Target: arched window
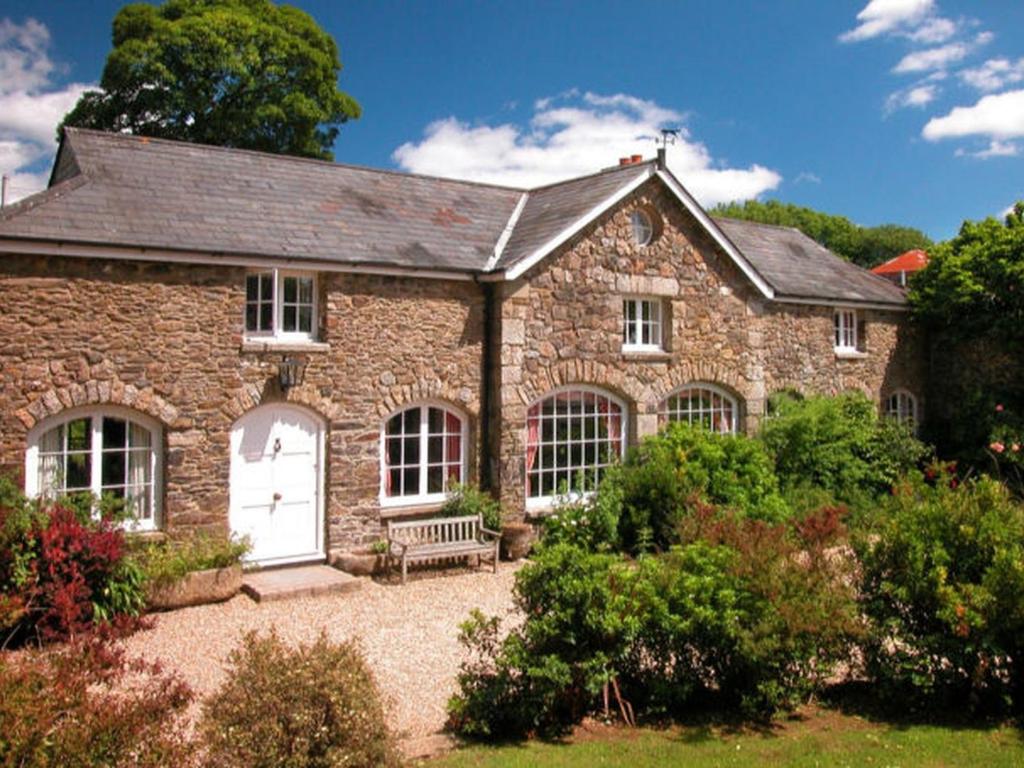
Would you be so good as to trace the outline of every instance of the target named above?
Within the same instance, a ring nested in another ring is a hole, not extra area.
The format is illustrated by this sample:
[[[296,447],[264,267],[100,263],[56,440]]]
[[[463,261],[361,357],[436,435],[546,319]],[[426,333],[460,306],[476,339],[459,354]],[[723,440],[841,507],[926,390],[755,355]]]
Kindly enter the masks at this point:
[[[466,482],[466,421],[460,414],[442,405],[422,404],[409,407],[394,414],[386,420],[382,432],[381,500],[383,505],[399,505],[431,502],[443,500],[453,484]]]
[[[135,528],[152,529],[157,527],[159,495],[157,491],[161,454],[159,425],[151,419],[124,409],[110,407],[80,410],[45,421],[30,432],[26,464],[26,489],[29,494],[51,497],[82,492],[123,499],[135,520]]]
[[[913,394],[905,390],[897,390],[891,394],[886,401],[885,410],[886,416],[893,418],[900,423],[905,423],[915,426],[918,420],[917,411],[917,401]]]
[[[695,425],[723,434],[736,434],[738,426],[738,404],[736,399],[718,387],[708,384],[689,384],[669,395],[661,404],[660,415],[663,423],[680,421]]]
[[[528,411],[526,449],[526,494],[528,507],[544,507],[557,495],[589,493],[596,489],[609,465],[621,458],[625,445],[625,407],[617,399],[599,390],[574,386],[552,393],[532,405]]]

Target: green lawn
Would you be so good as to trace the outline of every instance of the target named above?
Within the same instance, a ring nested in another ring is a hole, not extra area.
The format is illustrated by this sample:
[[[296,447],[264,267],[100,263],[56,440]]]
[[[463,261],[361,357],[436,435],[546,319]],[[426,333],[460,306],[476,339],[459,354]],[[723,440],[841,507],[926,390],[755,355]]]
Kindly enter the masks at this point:
[[[823,711],[800,720],[786,722],[762,733],[748,730],[738,733],[706,728],[676,728],[664,730],[609,728],[598,726],[578,731],[570,743],[530,743],[499,747],[470,746],[424,764],[430,768],[446,768],[536,766],[593,768],[600,765],[633,768],[680,766],[699,768],[703,766],[827,766],[831,768],[870,766],[900,767],[921,766],[984,766],[988,768],[1024,766],[1024,740],[1016,727],[958,728],[922,725],[898,726],[875,723],[856,717]]]

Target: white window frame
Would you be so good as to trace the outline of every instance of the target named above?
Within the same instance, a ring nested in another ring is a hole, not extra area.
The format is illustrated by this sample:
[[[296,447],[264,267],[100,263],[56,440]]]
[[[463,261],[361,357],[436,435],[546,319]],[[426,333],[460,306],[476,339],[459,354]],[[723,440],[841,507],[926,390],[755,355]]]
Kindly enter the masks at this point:
[[[916,429],[918,422],[918,404],[916,396],[906,389],[896,389],[886,398],[884,411],[886,417],[895,419],[899,423],[909,423],[911,427]]]
[[[848,308],[836,308],[833,317],[833,334],[834,348],[837,353],[852,353],[858,351],[858,323],[859,319],[857,310]]]
[[[634,244],[639,247],[644,247],[650,244],[654,237],[655,227],[653,218],[650,213],[640,208],[638,208],[631,213],[630,219],[632,240]]]
[[[379,496],[380,506],[388,508],[440,503],[446,500],[450,492],[447,475],[444,476],[445,491],[431,493],[427,491],[428,484],[429,452],[429,409],[435,408],[451,414],[460,420],[460,454],[459,458],[460,476],[459,483],[464,484],[468,481],[468,419],[465,413],[449,404],[433,400],[409,403],[389,413],[382,422],[380,430],[379,481]],[[419,453],[419,493],[410,495],[388,496],[386,484],[389,467],[387,460],[387,425],[391,419],[410,410],[420,408]],[[442,466],[452,463],[442,460]]]
[[[593,495],[593,490],[571,490],[566,494],[555,493],[546,495],[530,496],[530,475],[533,468],[526,466],[526,457],[529,453],[530,411],[551,398],[568,393],[585,393],[605,398],[619,409],[620,428],[618,461],[623,458],[627,448],[628,434],[628,409],[624,401],[607,391],[597,387],[585,385],[569,385],[551,389],[532,403],[527,412],[527,422],[524,437],[524,483],[525,505],[527,512],[543,512],[552,509],[556,503],[563,500],[570,501],[588,498]],[[542,462],[542,448],[545,444],[543,438],[543,416],[541,416],[538,434],[539,440],[535,460]],[[592,444],[597,445],[599,441],[569,441],[568,445],[578,444],[582,446]],[[594,463],[593,467],[606,467],[610,464]],[[589,468],[585,465],[571,469],[581,470]],[[538,468],[541,473],[546,467],[541,463]],[[559,445],[558,440],[547,445]]]
[[[162,517],[162,478],[163,460],[162,429],[160,423],[142,413],[118,406],[88,406],[69,410],[36,424],[28,434],[25,464],[25,487],[26,495],[33,498],[38,497],[44,492],[39,483],[40,442],[43,436],[54,429],[80,419],[90,419],[90,428],[92,432],[90,451],[91,459],[89,492],[98,498],[102,490],[102,421],[105,416],[136,424],[150,433],[150,507],[152,514],[148,519],[126,521],[125,526],[131,530],[143,531],[159,529]]]
[[[641,296],[623,298],[623,337],[622,352],[659,352],[664,351],[664,311],[662,299],[655,297]],[[646,343],[642,342],[645,323],[650,326],[652,340]],[[651,320],[643,321],[643,310],[644,304],[651,307]],[[628,340],[631,330],[637,342],[630,343]]]
[[[317,273],[273,268],[274,269],[251,269],[246,275],[245,298],[243,312],[243,334],[246,339],[255,339],[267,341],[290,342],[303,342],[316,341],[318,336],[319,302],[318,277]],[[283,283],[286,278],[306,278],[312,280],[312,302],[310,331],[283,331],[284,309],[284,290]],[[256,275],[272,275],[273,328],[269,330],[248,330],[247,325],[247,312],[249,304],[247,290],[248,278]]]
[[[728,430],[719,429],[715,431],[719,434],[737,434],[739,430],[740,412],[740,403],[739,399],[721,387],[705,382],[691,382],[678,387],[667,395],[659,405],[659,419],[663,425],[675,422],[703,425],[703,416],[710,416],[713,425],[715,416],[726,417],[727,413],[724,404],[728,404],[731,411],[731,418]],[[684,411],[678,408],[671,410],[669,406],[672,398],[680,398],[685,391],[691,393],[688,402],[693,405],[693,393],[709,396],[712,404],[710,408],[698,407],[695,411],[691,408]],[[715,402],[716,397],[720,404],[717,408]]]

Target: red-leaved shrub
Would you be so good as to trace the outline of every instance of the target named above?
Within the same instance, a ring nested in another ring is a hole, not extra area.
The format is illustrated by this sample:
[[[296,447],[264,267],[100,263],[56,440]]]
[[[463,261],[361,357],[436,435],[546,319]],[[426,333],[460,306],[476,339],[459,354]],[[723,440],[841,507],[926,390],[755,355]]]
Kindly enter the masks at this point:
[[[183,721],[193,693],[178,678],[164,673],[158,665],[128,658],[100,632],[62,646],[0,653],[0,766],[93,766],[153,768],[169,765],[184,768],[195,765],[194,750]]]

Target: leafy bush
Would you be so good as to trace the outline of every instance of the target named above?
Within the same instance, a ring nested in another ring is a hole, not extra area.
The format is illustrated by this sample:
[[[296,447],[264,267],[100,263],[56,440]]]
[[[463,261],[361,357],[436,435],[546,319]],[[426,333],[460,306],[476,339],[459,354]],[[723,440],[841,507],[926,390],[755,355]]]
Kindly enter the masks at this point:
[[[443,517],[453,517],[475,515],[482,515],[484,527],[497,532],[501,531],[502,522],[501,505],[490,494],[470,485],[457,485],[452,488],[446,501],[438,514]]]
[[[682,423],[673,423],[658,435],[646,438],[629,453],[623,465],[610,469],[597,494],[611,508],[617,507],[618,529],[621,546],[628,551],[643,551],[648,541],[661,550],[675,541],[675,531],[680,518],[700,500],[732,509],[747,517],[772,521],[784,520],[790,512],[780,494],[770,457],[759,442],[742,435],[723,435]]]
[[[617,555],[592,553],[567,543],[545,546],[517,576],[514,602],[527,618],[523,625],[499,641],[499,621],[476,612],[462,626],[461,642],[471,651],[471,660],[463,664],[458,677],[460,692],[449,701],[449,726],[465,735],[507,737],[536,733],[554,736],[588,712],[604,684],[615,674],[631,643],[630,626],[623,618],[627,614],[629,573]]]
[[[41,507],[31,503],[9,489],[4,491],[5,503],[0,509],[0,629],[7,633],[7,641],[24,640],[34,635],[44,640],[61,639],[90,630],[95,622],[108,622],[119,616],[137,616],[143,607],[144,596],[141,570],[126,556],[124,533],[110,519],[76,511],[58,502]]]
[[[472,651],[458,678],[460,691],[449,702],[450,726],[467,736],[515,737],[532,733],[556,734],[596,708],[605,685],[617,688],[639,713],[661,714],[708,701],[758,718],[791,707],[822,682],[836,661],[848,657],[851,641],[860,632],[851,559],[833,548],[844,536],[840,509],[826,509],[792,524],[769,524],[698,504],[683,526],[683,544],[662,555],[645,556],[634,562],[615,554],[595,553],[564,541],[546,545],[517,576],[515,599],[526,620],[501,640],[499,620],[476,614],[463,627],[462,642]]]
[[[929,469],[930,481],[920,477],[900,484],[883,509],[885,523],[877,536],[858,542],[863,567],[863,609],[871,622],[871,637],[866,649],[869,670],[887,699],[929,706],[963,706],[966,702],[979,709],[1002,709],[1012,704],[1021,707],[1024,678],[1024,547],[1024,507],[1012,501],[1004,485],[985,477],[961,484],[941,467]]]
[[[889,489],[906,472],[915,468],[928,455],[928,449],[912,435],[908,427],[878,416],[877,406],[860,392],[847,392],[834,397],[815,396],[799,399],[783,395],[772,399],[772,414],[762,425],[760,438],[774,457],[776,470],[784,489],[809,485],[829,492],[838,500],[857,505]]]
[[[208,569],[223,568],[238,564],[252,547],[248,539],[237,539],[233,537],[215,537],[200,532],[185,537],[152,541],[142,541],[133,547],[133,555],[144,573],[146,581],[155,585],[166,585],[179,581],[191,572]]]
[[[162,673],[156,665],[126,659],[123,651],[94,635],[84,642],[77,641],[63,647],[0,654],[0,766],[103,766],[153,768],[170,765],[185,767],[195,765],[192,748],[186,738],[183,719],[193,695],[179,679]]]
[[[397,752],[387,726],[383,705],[368,665],[355,643],[332,643],[322,634],[314,644],[289,649],[274,633],[262,637],[251,632],[231,655],[228,678],[223,687],[204,704],[200,728],[209,766],[324,768],[339,766],[397,766]]]
[[[545,546],[568,543],[590,552],[613,552],[618,545],[618,526],[621,501],[617,496],[621,486],[609,484],[603,492],[589,499],[558,505],[553,512],[542,519],[543,533],[540,543],[535,546],[535,551]]]

